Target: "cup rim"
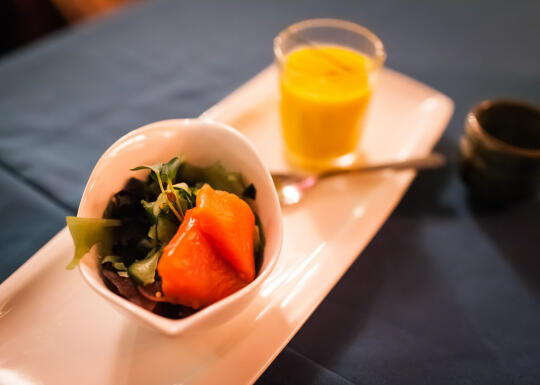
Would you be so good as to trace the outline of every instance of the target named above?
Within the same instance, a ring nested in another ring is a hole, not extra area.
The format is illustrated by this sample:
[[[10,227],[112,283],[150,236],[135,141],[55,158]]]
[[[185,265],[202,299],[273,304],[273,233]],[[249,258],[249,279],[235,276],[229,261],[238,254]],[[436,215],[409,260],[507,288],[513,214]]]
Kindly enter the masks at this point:
[[[387,56],[382,42],[377,35],[365,27],[350,21],[332,18],[315,18],[300,21],[290,25],[282,30],[280,32],[274,39],[273,44],[275,60],[280,64],[284,62],[286,55],[284,54],[281,46],[284,39],[291,35],[308,28],[317,27],[332,27],[346,30],[366,36],[371,43],[375,46],[375,53],[373,56],[374,70],[381,68],[385,61]]]
[[[478,116],[481,112],[498,105],[507,105],[524,108],[532,111],[540,115],[540,109],[530,103],[518,100],[504,99],[489,99],[480,102],[469,111],[466,117],[466,130],[476,135],[482,139],[484,144],[492,150],[497,151],[502,151],[517,156],[536,159],[540,157],[540,149],[528,149],[510,144],[490,134],[484,130],[478,119]]]

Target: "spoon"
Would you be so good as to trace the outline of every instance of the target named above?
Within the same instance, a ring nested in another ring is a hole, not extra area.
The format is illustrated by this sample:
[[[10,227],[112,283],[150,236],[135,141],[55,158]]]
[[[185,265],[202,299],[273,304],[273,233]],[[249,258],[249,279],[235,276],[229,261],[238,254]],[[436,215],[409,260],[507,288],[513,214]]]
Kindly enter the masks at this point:
[[[272,177],[279,199],[281,206],[287,206],[294,205],[301,201],[305,193],[316,185],[322,179],[345,174],[374,172],[386,169],[400,170],[407,169],[429,169],[441,167],[446,163],[446,159],[441,153],[432,153],[424,157],[384,163],[347,168],[341,168],[331,169],[318,174],[277,173],[273,173]]]

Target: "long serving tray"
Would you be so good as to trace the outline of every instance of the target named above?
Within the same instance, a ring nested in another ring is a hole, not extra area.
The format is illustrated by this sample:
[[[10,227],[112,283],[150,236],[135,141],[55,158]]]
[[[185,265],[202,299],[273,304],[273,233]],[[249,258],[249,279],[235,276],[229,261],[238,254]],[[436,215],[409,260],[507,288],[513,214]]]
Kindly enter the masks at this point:
[[[66,271],[65,266],[72,257],[73,247],[68,231],[64,228],[0,286],[0,383],[41,384],[250,384],[256,380],[299,329],[366,246],[399,202],[415,175],[413,171],[385,171],[370,175],[339,177],[324,181],[311,192],[301,204],[284,210],[284,244],[280,259],[273,273],[261,288],[255,300],[231,321],[200,334],[169,338],[135,324],[117,312],[89,288],[78,273]],[[412,79],[385,68],[381,73],[378,88],[374,95],[363,141],[366,157],[372,162],[426,155],[442,134],[453,112],[453,102],[446,96]],[[271,170],[288,169],[282,155],[278,115],[278,89],[276,68],[270,66],[201,116],[231,125],[242,132],[254,143]]]

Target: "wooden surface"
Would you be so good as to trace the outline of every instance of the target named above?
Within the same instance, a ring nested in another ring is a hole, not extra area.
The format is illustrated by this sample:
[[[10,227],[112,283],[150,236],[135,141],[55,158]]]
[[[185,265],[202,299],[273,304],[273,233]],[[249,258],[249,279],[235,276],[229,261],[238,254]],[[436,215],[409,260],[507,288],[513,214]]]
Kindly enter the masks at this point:
[[[127,3],[133,2],[135,0],[51,0],[51,1],[63,16],[70,22],[74,22],[90,18],[112,10],[117,7]]]

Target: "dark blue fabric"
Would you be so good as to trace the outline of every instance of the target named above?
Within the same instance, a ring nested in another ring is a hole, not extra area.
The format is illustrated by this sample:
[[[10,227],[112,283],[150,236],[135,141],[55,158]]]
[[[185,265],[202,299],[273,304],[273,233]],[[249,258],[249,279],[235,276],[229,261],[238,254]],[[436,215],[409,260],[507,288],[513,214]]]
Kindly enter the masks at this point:
[[[539,202],[520,206],[502,213],[473,210],[464,203],[444,202],[440,191],[455,190],[454,194],[464,194],[459,183],[453,188],[447,185],[456,177],[449,171],[423,174],[413,185],[406,198],[358,260],[289,345],[295,351],[358,384],[537,384],[540,377],[540,318],[538,302],[540,291],[539,229],[538,224]]]
[[[170,0],[143,3],[109,17],[61,33],[0,60],[0,179],[3,257],[0,264],[1,280],[26,259],[62,226],[62,215],[74,212],[92,166],[105,148],[121,135],[145,123],[166,118],[197,116],[272,61],[271,40],[280,29],[295,21],[315,17],[339,17],[366,25],[382,38],[389,55],[387,64],[448,94],[456,103],[455,114],[437,148],[454,161],[466,111],[477,101],[493,97],[521,98],[540,105],[540,2],[534,1],[364,1],[200,1],[182,2]],[[538,198],[500,212],[471,207],[453,164],[447,169],[423,173],[418,177],[400,205],[362,255],[283,352],[259,380],[259,384],[540,384],[540,203]],[[23,219],[12,219],[19,210]]]
[[[38,190],[22,182],[10,172],[0,168],[0,243],[1,247],[0,262],[0,282],[4,281],[12,273],[65,225],[65,217],[69,212],[41,194]]]

